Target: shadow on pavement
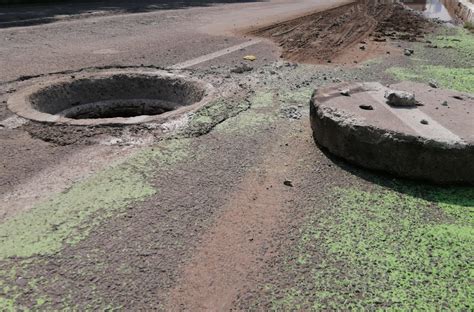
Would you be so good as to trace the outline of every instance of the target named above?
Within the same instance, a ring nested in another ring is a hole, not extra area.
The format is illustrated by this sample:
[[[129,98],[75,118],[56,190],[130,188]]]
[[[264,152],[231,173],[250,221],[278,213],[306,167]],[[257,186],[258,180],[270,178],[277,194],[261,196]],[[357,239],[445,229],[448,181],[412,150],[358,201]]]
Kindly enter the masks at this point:
[[[352,164],[343,159],[332,154],[325,148],[316,143],[317,146],[323,153],[327,157],[337,166],[366,181],[392,190],[401,193],[414,197],[423,199],[436,204],[440,204],[455,205],[465,207],[466,211],[462,212],[467,215],[472,212],[474,205],[474,187],[470,186],[456,185],[451,186],[439,185],[424,181],[411,180],[394,176],[387,173],[363,168]]]
[[[119,13],[136,13],[151,12],[159,10],[167,10],[189,8],[189,7],[210,6],[218,4],[240,3],[263,2],[267,0],[141,0],[137,1],[123,0],[53,0],[49,1],[19,0],[0,0],[0,28],[5,28],[19,26],[29,26],[50,23],[60,20],[91,16],[97,16],[114,14]]]

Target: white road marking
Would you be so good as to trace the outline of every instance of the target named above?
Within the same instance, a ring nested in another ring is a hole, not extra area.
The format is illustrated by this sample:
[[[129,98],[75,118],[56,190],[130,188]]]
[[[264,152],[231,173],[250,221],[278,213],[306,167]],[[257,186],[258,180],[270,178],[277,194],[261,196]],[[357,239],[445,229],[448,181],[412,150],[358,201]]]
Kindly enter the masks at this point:
[[[169,68],[172,69],[183,69],[188,68],[207,61],[220,57],[224,55],[229,54],[244,48],[250,47],[263,41],[260,39],[253,39],[243,43],[230,47],[205,55],[180,63],[174,65]]]
[[[394,108],[379,99],[384,99],[385,91],[387,89],[382,89],[371,93],[372,93],[373,98],[379,102],[381,106],[391,113],[403,123],[414,131],[423,138],[431,139],[437,141],[453,144],[455,143],[460,144],[466,144],[461,138],[439,123],[429,115],[425,113],[418,108]],[[423,119],[427,121],[427,125],[420,123]]]

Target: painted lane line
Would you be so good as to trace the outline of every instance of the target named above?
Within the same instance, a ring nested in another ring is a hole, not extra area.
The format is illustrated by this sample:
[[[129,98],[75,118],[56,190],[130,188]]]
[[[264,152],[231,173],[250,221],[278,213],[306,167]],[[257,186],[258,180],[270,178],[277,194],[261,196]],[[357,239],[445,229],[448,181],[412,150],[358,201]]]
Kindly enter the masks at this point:
[[[228,54],[232,53],[241,49],[255,45],[263,41],[262,39],[252,39],[252,40],[233,46],[224,49],[205,55],[180,63],[178,63],[170,67],[170,69],[183,69],[191,67],[196,65],[222,56]]]
[[[373,98],[384,108],[391,113],[403,123],[414,131],[419,135],[424,138],[430,139],[452,144],[466,144],[461,138],[439,123],[429,115],[425,113],[418,108],[394,108],[379,99],[384,99],[385,93],[385,88],[374,92],[370,92]],[[426,126],[419,121],[423,120],[423,119],[429,122]]]

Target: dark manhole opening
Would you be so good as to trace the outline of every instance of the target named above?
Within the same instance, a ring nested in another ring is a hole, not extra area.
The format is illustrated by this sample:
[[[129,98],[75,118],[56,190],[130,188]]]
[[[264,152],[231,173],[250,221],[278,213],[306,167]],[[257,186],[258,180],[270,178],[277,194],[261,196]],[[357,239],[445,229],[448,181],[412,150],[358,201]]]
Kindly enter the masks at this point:
[[[77,119],[90,119],[113,118],[121,117],[124,118],[147,115],[157,115],[174,110],[180,106],[180,105],[174,102],[155,100],[149,100],[145,99],[139,100],[116,100],[104,101],[76,106],[61,112],[61,115],[68,118]]]

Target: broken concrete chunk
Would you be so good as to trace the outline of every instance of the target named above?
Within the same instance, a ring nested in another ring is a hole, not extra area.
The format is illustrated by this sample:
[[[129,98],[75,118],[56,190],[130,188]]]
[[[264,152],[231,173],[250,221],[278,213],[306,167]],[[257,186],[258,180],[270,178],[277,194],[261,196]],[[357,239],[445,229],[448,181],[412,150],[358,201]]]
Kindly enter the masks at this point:
[[[374,110],[373,106],[371,105],[361,104],[363,105],[359,105],[359,109],[360,108],[364,110]]]
[[[287,106],[289,107],[285,107],[280,110],[281,114],[282,117],[290,119],[301,119],[302,115],[298,107],[294,106]]]
[[[245,72],[248,72],[253,70],[253,67],[247,65],[247,64],[244,63],[238,66],[237,66],[230,70],[232,73],[236,73],[241,74]]]
[[[397,107],[412,107],[420,105],[420,104],[415,98],[415,97],[414,93],[407,92],[405,91],[389,90],[385,92],[385,97],[387,100],[387,104]]]

